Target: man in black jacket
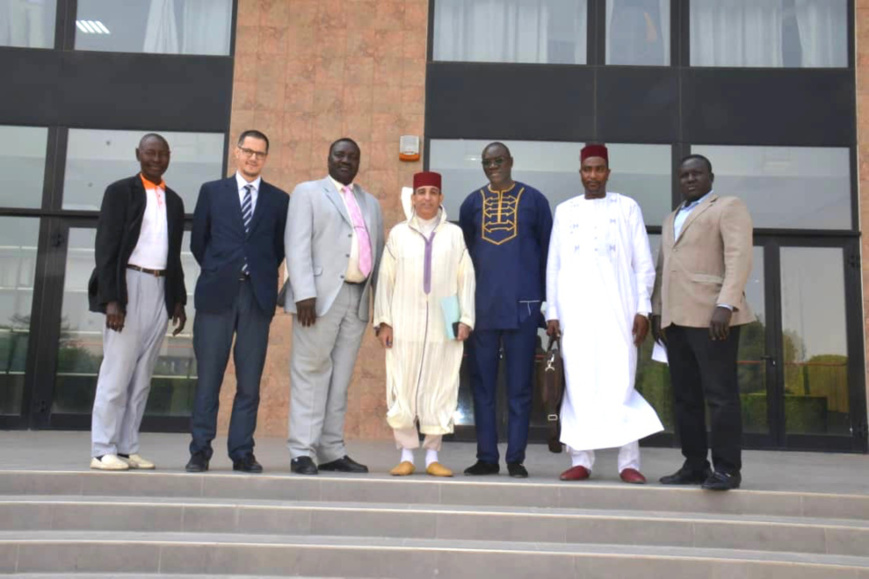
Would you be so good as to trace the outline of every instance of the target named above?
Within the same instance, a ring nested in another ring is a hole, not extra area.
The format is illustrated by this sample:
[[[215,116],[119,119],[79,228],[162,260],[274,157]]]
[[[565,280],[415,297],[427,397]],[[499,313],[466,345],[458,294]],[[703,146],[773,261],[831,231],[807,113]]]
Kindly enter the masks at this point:
[[[106,324],[103,334],[104,357],[99,372],[92,416],[92,468],[101,470],[154,469],[154,464],[139,455],[138,432],[149,393],[151,377],[167,327],[169,317],[173,318],[174,336],[182,331],[186,321],[186,292],[180,254],[183,231],[184,209],[182,199],[164,184],[162,177],[169,165],[170,153],[167,141],[158,134],[147,134],[141,140],[135,153],[142,169],[138,175],[115,182],[107,187],[102,203],[97,230],[95,252],[96,266],[89,282],[90,310],[106,314]]]

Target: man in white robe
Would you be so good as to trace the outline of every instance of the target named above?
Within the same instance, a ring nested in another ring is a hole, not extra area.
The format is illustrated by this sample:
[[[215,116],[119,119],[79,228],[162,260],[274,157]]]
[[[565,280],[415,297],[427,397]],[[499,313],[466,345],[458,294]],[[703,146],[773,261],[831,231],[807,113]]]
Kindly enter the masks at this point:
[[[638,484],[647,482],[640,470],[639,439],[664,429],[654,410],[634,388],[638,348],[647,335],[655,270],[640,206],[631,198],[605,191],[610,173],[607,148],[601,145],[589,145],[582,149],[580,173],[585,194],[561,203],[556,209],[547,264],[547,334],[561,335],[567,387],[561,409],[561,442],[567,446],[573,465],[560,476],[561,480],[583,480],[589,477],[594,465],[594,449],[619,447],[618,468],[622,481]]]
[[[415,471],[413,451],[420,446],[417,428],[425,435],[426,473],[433,476],[449,477],[454,473],[437,460],[443,435],[453,433],[464,341],[469,337],[475,321],[475,274],[461,228],[449,222],[442,206],[441,175],[432,171],[414,174],[413,212],[407,221],[398,224],[390,232],[379,271],[374,322],[379,340],[386,350],[387,388],[387,421],[393,429],[397,447],[401,450],[401,461],[389,472],[394,476],[408,476]],[[454,335],[448,335],[446,311],[456,316],[449,323],[455,322]]]

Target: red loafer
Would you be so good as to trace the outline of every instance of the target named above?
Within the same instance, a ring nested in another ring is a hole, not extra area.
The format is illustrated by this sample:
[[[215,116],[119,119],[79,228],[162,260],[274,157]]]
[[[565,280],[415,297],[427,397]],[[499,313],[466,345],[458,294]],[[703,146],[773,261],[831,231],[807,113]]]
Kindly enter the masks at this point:
[[[626,468],[620,472],[620,477],[623,482],[633,484],[645,484],[647,481],[643,474],[638,471],[638,470],[630,468]]]
[[[563,472],[560,476],[560,480],[565,481],[577,481],[589,479],[591,472],[583,466],[575,466]]]

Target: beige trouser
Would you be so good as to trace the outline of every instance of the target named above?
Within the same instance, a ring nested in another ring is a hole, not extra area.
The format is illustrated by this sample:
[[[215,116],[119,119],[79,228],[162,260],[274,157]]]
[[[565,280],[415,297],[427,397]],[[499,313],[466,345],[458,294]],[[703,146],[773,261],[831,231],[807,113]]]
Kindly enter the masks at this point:
[[[394,435],[396,442],[396,448],[412,450],[420,447],[418,432],[414,426],[406,429],[394,429]],[[423,443],[423,448],[430,450],[440,451],[442,443],[442,435],[438,435],[426,434]]]

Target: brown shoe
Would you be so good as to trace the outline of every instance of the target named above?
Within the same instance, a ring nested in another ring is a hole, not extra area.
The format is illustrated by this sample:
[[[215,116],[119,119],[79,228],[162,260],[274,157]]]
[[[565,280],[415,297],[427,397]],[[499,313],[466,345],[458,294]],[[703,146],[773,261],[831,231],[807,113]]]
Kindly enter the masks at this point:
[[[583,466],[575,466],[563,472],[560,476],[560,480],[565,481],[579,481],[589,479],[591,472]]]
[[[438,462],[432,462],[426,469],[427,474],[434,476],[441,477],[453,477],[453,472],[449,469]]]
[[[390,473],[393,476],[407,476],[411,475],[415,472],[415,468],[414,464],[408,461],[403,461],[391,470]]]
[[[626,468],[620,472],[620,477],[623,482],[633,484],[645,484],[647,481],[645,477],[638,470],[630,468]]]

